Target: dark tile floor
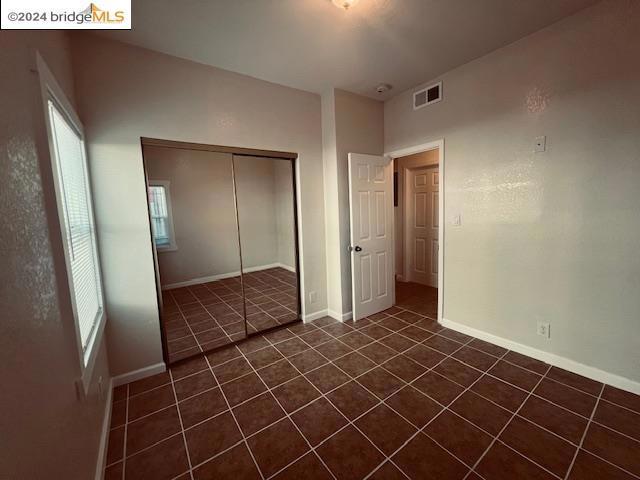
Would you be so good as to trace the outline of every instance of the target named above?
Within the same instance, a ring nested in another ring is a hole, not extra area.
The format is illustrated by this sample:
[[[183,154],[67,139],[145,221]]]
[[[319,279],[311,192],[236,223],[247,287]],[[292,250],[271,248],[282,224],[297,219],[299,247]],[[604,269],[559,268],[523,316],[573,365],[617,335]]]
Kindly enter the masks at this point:
[[[360,321],[339,323],[329,318],[276,331],[176,365],[170,371],[115,389],[106,479],[314,479],[570,479],[640,479],[640,396],[630,394],[439,326],[434,320],[409,310],[397,307]]]
[[[227,279],[163,291],[163,323],[167,339],[169,362],[172,363],[219,347],[245,338],[244,307],[240,277],[233,277]],[[249,334],[261,331],[296,320],[298,306],[296,280],[296,274],[280,267],[243,274],[245,288],[247,323],[247,330]]]

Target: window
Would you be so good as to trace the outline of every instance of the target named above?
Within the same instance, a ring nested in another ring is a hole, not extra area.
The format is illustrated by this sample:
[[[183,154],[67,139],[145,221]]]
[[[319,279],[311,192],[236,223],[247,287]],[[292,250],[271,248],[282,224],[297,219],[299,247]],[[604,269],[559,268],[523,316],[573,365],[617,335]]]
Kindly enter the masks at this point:
[[[103,303],[103,296],[97,248],[96,231],[94,221],[87,159],[82,126],[64,94],[40,57],[38,55],[38,67],[40,75],[46,115],[54,184],[68,279],[77,337],[78,349],[82,364],[82,383],[87,393],[97,350],[95,340],[101,336],[105,318]]]
[[[170,190],[170,183],[167,181],[150,181],[148,193],[149,197],[150,213],[154,242],[158,251],[168,251],[177,250],[171,209]]]

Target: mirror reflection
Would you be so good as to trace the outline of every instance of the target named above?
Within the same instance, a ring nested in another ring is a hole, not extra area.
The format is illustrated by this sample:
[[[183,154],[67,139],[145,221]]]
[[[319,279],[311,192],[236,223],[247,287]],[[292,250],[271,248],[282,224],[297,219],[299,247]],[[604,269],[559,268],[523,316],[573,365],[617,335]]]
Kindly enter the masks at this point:
[[[296,236],[293,181],[293,165],[291,160],[235,155],[233,159],[240,238],[247,327],[249,333],[264,331],[297,320],[299,316],[298,298]]]
[[[149,210],[153,236],[156,248],[157,267],[162,293],[162,309],[161,320],[165,335],[169,363],[240,340],[246,336],[240,269],[241,263],[235,203],[231,154],[163,147],[144,146],[144,157],[148,180]]]

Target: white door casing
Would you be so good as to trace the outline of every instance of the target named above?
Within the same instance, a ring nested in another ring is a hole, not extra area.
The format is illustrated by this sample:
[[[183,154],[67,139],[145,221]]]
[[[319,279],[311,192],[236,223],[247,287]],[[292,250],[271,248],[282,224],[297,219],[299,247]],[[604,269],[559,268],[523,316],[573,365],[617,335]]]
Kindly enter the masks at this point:
[[[446,166],[445,143],[444,139],[437,140],[402,148],[385,153],[385,155],[392,159],[396,159],[418,153],[438,149],[439,187],[439,216],[440,222],[438,234],[439,239],[438,260],[438,322],[442,322],[445,310],[444,305],[444,276],[445,272],[444,263],[444,257],[446,245],[445,238],[445,229],[446,225],[443,219],[445,218],[445,176]],[[405,265],[404,270],[408,270],[408,265]],[[406,230],[404,234],[406,239]]]
[[[350,235],[351,247],[352,288],[353,319],[357,320],[389,308],[393,305],[394,297],[393,195],[392,186],[393,166],[389,159],[382,156],[349,153]]]
[[[407,170],[407,179],[406,184],[408,192],[406,210],[407,232],[409,236],[407,244],[411,247],[406,253],[409,257],[409,269],[406,280],[438,288],[438,261],[439,205],[439,173],[437,165],[430,166]]]

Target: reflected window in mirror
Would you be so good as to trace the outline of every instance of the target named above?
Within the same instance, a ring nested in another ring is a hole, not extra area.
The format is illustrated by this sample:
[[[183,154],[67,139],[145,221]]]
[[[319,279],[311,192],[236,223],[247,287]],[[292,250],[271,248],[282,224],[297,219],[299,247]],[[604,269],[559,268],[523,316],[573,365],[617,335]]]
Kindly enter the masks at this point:
[[[177,250],[173,222],[171,204],[170,181],[155,181],[149,182],[149,201],[152,229],[154,242],[158,251],[173,251]]]

